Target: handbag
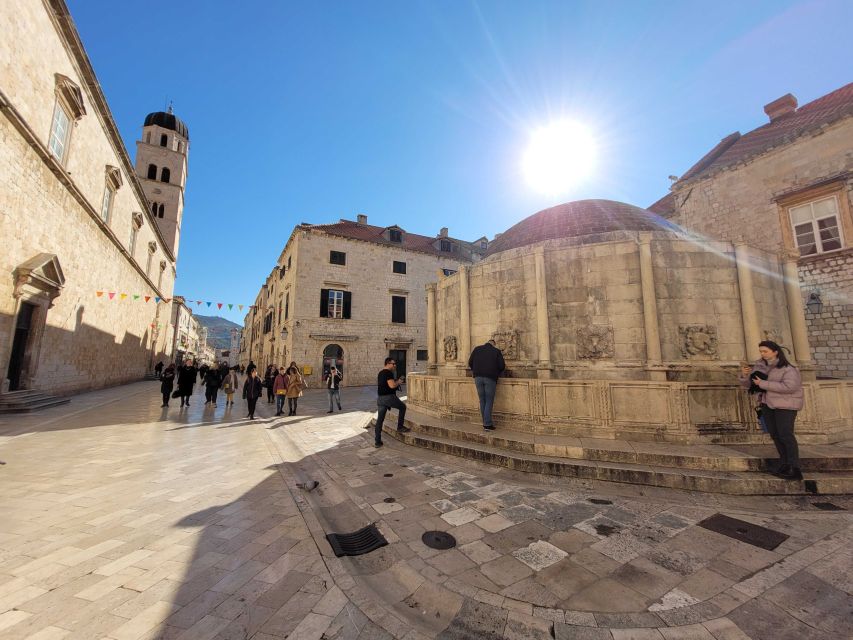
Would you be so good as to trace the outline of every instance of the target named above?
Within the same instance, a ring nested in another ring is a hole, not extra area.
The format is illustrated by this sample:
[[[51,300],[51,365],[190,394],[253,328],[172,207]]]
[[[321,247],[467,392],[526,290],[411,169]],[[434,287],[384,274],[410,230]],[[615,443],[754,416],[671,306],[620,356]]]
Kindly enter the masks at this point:
[[[275,395],[279,396],[283,396],[286,395],[287,391],[286,389],[278,389],[275,393]]]
[[[178,398],[180,395],[180,389],[173,391],[171,395],[172,398]]]

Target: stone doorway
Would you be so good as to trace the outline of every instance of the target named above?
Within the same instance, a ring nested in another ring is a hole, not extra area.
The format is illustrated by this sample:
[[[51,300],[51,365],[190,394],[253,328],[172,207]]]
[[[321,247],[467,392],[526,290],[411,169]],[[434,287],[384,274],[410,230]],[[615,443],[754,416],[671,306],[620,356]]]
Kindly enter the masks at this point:
[[[390,349],[389,352],[388,357],[394,358],[396,365],[396,375],[398,378],[406,376],[406,361],[407,351],[400,349]]]
[[[344,350],[337,344],[330,344],[323,350],[322,375],[323,380],[328,375],[330,368],[334,365],[343,376],[344,372]]]
[[[12,347],[7,375],[9,382],[9,390],[14,391],[26,388],[22,383],[26,380],[27,362],[27,354],[32,351],[31,339],[33,335],[32,330],[37,309],[36,305],[25,302],[20,305],[15,325]]]

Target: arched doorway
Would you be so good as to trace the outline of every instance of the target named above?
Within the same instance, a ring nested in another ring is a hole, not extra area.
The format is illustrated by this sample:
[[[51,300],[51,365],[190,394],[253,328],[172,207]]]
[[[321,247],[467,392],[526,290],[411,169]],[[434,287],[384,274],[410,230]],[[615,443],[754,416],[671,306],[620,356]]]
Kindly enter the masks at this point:
[[[330,344],[323,350],[323,359],[322,370],[323,378],[325,378],[333,364],[342,375],[344,372],[344,351],[338,344]]]

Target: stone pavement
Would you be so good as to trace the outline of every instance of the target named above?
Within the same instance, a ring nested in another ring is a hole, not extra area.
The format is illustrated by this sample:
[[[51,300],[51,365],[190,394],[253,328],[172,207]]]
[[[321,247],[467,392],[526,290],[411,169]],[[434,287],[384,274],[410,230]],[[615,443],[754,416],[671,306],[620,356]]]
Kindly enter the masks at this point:
[[[0,638],[222,639],[517,638],[640,639],[853,638],[853,500],[847,497],[733,497],[526,475],[411,448],[390,439],[377,450],[363,427],[371,418],[372,389],[344,389],[344,412],[329,415],[323,390],[309,390],[296,417],[278,418],[261,402],[258,421],[245,420],[244,406],[205,408],[199,387],[190,410],[160,409],[157,383],[147,382],[77,396],[71,404],[34,415],[0,417]],[[390,544],[366,555],[336,559],[323,535],[357,529],[374,521]],[[709,530],[696,524],[718,512],[739,519],[746,536],[751,522],[788,537],[771,551]],[[444,530],[456,537],[457,548],[435,552],[420,541],[426,530]],[[308,493],[296,485],[318,479],[320,487]],[[825,512],[814,505],[820,501],[842,509]]]

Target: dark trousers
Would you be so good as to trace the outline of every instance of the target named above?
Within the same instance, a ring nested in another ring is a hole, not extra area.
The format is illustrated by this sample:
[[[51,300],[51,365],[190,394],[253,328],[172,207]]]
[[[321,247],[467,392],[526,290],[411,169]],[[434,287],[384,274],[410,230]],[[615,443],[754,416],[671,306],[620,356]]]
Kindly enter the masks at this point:
[[[382,428],[387,411],[391,408],[397,409],[398,413],[397,429],[403,428],[406,410],[406,406],[395,394],[379,395],[377,400],[378,414],[375,426],[375,443],[381,443]]]
[[[192,388],[188,389],[182,390],[180,395],[181,401],[182,407],[185,403],[189,406],[190,397],[192,396]]]
[[[249,417],[254,417],[255,410],[258,398],[247,398],[248,407],[248,411]]]
[[[483,426],[493,426],[492,412],[496,391],[497,381],[491,378],[478,376],[474,378],[476,390],[477,390]]]
[[[798,444],[794,434],[794,426],[797,410],[775,409],[763,407],[762,414],[769,433],[779,454],[781,464],[796,468],[800,467]]]
[[[217,398],[218,388],[216,387],[206,387],[205,398],[206,396],[206,401],[210,402],[215,403]]]
[[[267,390],[267,399],[268,403],[272,403],[274,399],[273,387],[271,385],[266,388]]]
[[[163,401],[163,405],[168,405],[171,394],[171,390],[162,393]]]
[[[275,400],[276,398],[276,414],[282,414],[286,397],[285,395],[276,395]]]
[[[297,407],[298,399],[297,397],[291,397],[287,398],[288,402],[288,406],[289,414],[295,415]]]

